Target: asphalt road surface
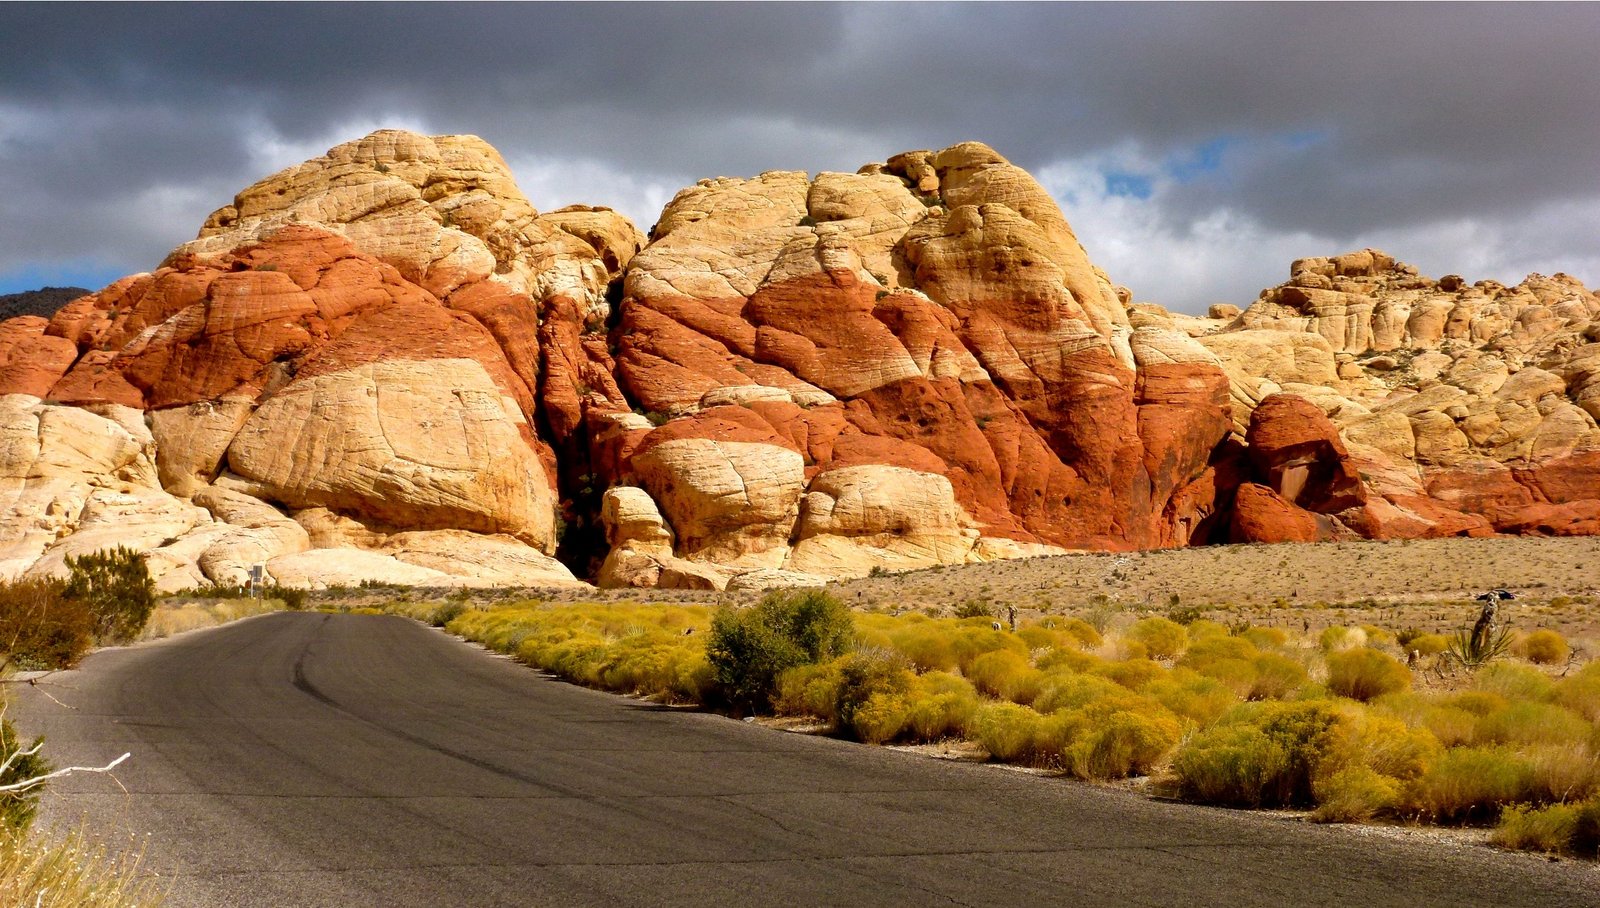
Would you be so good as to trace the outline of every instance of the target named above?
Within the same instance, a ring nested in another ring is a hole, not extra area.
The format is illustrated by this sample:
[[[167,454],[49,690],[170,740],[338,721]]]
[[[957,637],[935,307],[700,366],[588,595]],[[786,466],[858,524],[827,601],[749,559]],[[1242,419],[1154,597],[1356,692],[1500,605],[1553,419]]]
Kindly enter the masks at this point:
[[[75,776],[46,795],[45,820],[57,829],[80,822],[120,843],[145,842],[145,865],[168,879],[171,906],[290,906],[873,905],[1239,906],[1600,905],[1600,868],[1466,846],[1410,841],[1272,816],[1165,803],[1118,791],[768,729],[712,715],[670,709],[567,685],[399,617],[275,614],[148,645],[98,652],[79,671],[54,676],[48,690],[70,710],[24,687],[15,712],[25,732],[46,732],[56,762],[102,762],[126,750],[134,755],[116,777]]]

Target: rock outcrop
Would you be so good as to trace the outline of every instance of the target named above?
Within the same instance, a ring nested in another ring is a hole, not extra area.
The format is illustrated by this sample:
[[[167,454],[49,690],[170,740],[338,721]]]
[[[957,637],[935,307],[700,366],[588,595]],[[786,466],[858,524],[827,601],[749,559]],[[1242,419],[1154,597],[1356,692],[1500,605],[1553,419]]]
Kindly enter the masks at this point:
[[[1375,250],[1293,263],[1291,280],[1244,309],[1220,303],[1200,318],[1137,302],[1091,263],[1054,201],[1032,177],[980,143],[900,154],[852,173],[779,172],[704,180],[674,197],[647,238],[614,211],[580,206],[540,213],[520,193],[499,154],[476,138],[380,131],[248,187],[151,273],[130,276],[53,312],[0,323],[0,575],[60,573],[66,556],[121,542],[146,550],[164,588],[239,582],[259,563],[279,582],[313,587],[374,581],[445,585],[572,585],[744,589],[1056,551],[1364,537],[1600,532],[1600,300],[1572,278],[1532,276],[1518,287],[1429,278]]]

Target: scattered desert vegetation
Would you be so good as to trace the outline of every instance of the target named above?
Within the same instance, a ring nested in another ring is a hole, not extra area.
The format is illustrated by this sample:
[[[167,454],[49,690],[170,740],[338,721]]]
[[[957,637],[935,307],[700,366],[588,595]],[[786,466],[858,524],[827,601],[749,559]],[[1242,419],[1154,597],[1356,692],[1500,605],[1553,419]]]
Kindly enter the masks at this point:
[[[1008,615],[960,617],[907,609],[848,610],[828,591],[773,592],[753,606],[695,604],[401,602],[388,606],[574,682],[670,702],[773,715],[867,743],[913,745],[940,743],[987,758],[1090,780],[1119,782],[1201,804],[1306,810],[1313,820],[1500,825],[1496,840],[1508,846],[1596,857],[1593,822],[1600,813],[1600,663],[1549,627],[1511,632],[1505,650],[1474,667],[1454,656],[1446,636],[1379,624],[1332,625],[1312,633],[1235,619],[1224,625],[1176,605],[1163,614],[1099,604],[1074,615],[1030,611],[1012,627]]]

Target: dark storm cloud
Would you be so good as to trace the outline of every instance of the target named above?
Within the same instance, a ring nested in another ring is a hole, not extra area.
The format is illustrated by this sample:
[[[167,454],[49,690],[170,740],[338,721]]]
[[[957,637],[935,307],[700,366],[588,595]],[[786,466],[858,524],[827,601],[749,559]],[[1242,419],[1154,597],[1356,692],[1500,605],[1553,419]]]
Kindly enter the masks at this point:
[[[900,150],[979,137],[1030,169],[1132,149],[1146,162],[1174,161],[1208,147],[1221,149],[1214,168],[1130,176],[1164,180],[1149,200],[1155,229],[1181,236],[1221,211],[1275,233],[1300,232],[1337,241],[1449,221],[1525,218],[1575,198],[1600,209],[1600,69],[1590,64],[1600,10],[1590,5],[853,5],[418,5],[4,5],[0,10],[0,269],[93,253],[146,268],[234,189],[344,137],[351,126],[401,121],[438,132],[477,132],[514,161],[567,162],[663,185],[774,168],[849,169]],[[1580,230],[1564,241],[1592,256],[1597,238]],[[159,196],[147,230],[123,232]]]

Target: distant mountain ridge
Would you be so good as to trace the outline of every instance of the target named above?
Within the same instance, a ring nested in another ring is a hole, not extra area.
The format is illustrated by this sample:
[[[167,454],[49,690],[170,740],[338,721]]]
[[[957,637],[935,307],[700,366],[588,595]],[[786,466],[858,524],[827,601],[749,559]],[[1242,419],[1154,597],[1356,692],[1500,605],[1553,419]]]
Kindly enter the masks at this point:
[[[35,315],[48,318],[65,305],[73,300],[90,293],[88,289],[76,287],[47,287],[0,296],[0,320],[26,315]]]

